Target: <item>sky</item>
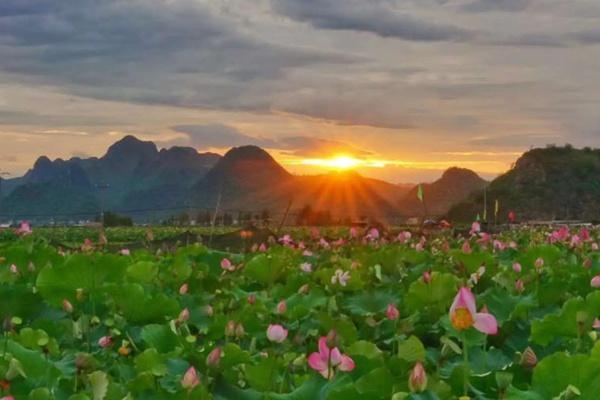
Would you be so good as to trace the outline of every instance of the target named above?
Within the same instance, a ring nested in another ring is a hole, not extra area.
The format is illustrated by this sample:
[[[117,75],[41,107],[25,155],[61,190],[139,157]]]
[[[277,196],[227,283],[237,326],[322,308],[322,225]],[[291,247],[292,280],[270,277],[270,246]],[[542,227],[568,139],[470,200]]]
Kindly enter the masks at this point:
[[[128,134],[156,142],[159,147],[183,145],[222,153],[231,147],[254,143],[267,149],[288,169],[299,175],[324,172],[317,161],[341,154],[363,160],[358,172],[394,182],[415,182],[436,179],[444,169],[455,165],[473,169],[489,179],[507,170],[524,150],[551,143],[598,147],[600,143],[600,2],[594,0],[67,0],[1,0],[0,5],[0,174],[17,176],[25,172],[42,153],[50,157],[101,156],[110,144]]]

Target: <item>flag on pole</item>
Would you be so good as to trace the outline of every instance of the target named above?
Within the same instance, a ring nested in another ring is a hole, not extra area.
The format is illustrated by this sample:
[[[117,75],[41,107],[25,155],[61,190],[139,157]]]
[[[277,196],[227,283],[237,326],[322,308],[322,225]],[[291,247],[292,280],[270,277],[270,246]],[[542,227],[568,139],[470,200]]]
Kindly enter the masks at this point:
[[[418,186],[417,194],[417,198],[423,203],[424,199],[424,195],[422,186],[420,183]]]

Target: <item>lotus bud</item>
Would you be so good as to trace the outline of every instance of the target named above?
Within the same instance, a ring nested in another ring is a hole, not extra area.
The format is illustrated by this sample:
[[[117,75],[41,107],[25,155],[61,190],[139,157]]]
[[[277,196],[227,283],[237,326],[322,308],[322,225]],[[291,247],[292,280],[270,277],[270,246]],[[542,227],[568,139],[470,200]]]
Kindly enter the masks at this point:
[[[182,378],[181,383],[181,384],[184,389],[190,390],[200,384],[200,380],[197,374],[196,370],[192,365],[186,372]]]
[[[390,304],[387,306],[386,315],[389,320],[390,320],[394,321],[398,319],[400,315],[400,313],[396,306],[394,304]]]
[[[298,289],[298,294],[304,294],[304,295],[309,293],[310,289],[310,288],[309,284],[305,284]]]
[[[432,279],[432,275],[430,271],[424,271],[422,276],[423,278],[424,283],[429,284],[430,284]]]
[[[185,283],[181,285],[179,289],[179,293],[180,295],[184,295],[188,293],[189,287],[190,286],[186,283]]]
[[[267,337],[269,341],[277,343],[282,343],[287,338],[288,334],[288,331],[281,325],[275,324],[273,325],[269,325],[267,329]]]
[[[527,347],[522,354],[521,359],[521,365],[529,369],[532,369],[537,365],[538,361],[537,356],[531,347]]]
[[[252,293],[247,296],[247,300],[248,304],[253,305],[256,303],[256,294]]]
[[[597,275],[592,278],[591,283],[590,283],[592,288],[600,288],[600,275]]]
[[[225,329],[225,334],[227,337],[231,337],[235,335],[236,323],[233,321],[231,320],[227,322]]]
[[[419,393],[425,391],[427,387],[427,377],[426,372],[421,362],[417,362],[414,367],[410,375],[409,380],[409,387],[412,393]]]
[[[515,288],[518,293],[522,293],[523,292],[525,288],[523,280],[519,279],[515,281]]]
[[[544,265],[544,259],[540,257],[536,259],[534,265],[536,268],[537,269],[541,269]]]
[[[217,347],[211,351],[207,357],[207,358],[206,362],[208,367],[212,367],[213,368],[218,366],[221,357],[222,351],[220,347]]]
[[[277,313],[280,314],[284,314],[287,310],[287,305],[285,301],[286,300],[281,300],[278,304],[276,310]]]
[[[188,321],[190,316],[190,313],[188,308],[184,308],[180,313],[177,319],[177,322],[180,324],[184,323]]]
[[[515,273],[521,273],[522,269],[522,267],[520,263],[516,262],[514,263],[513,263],[512,267]]]
[[[236,338],[240,339],[244,337],[245,335],[245,330],[242,324],[240,323],[236,326],[235,330],[235,334]]]
[[[62,303],[62,307],[65,312],[70,314],[71,313],[73,312],[73,306],[67,299],[63,299]]]

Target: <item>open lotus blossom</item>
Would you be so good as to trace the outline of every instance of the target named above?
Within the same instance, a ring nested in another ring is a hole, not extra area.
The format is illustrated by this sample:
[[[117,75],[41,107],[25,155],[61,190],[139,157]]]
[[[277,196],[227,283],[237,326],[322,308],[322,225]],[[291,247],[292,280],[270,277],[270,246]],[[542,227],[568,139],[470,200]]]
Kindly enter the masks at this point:
[[[235,265],[233,265],[229,259],[225,258],[223,260],[222,258],[220,265],[223,270],[231,272],[235,271]]]
[[[332,349],[328,347],[326,335],[318,340],[318,352],[315,352],[309,355],[308,362],[309,367],[318,372],[326,379],[333,379],[335,375],[336,369],[343,372],[351,372],[355,367],[355,363],[350,357],[342,354],[337,347]]]
[[[303,272],[308,273],[312,272],[312,264],[305,262],[300,264],[300,268]]]
[[[192,365],[185,373],[181,380],[181,384],[184,389],[186,389],[190,390],[200,384],[200,378],[198,377],[196,369],[195,369]]]
[[[600,275],[595,275],[591,280],[591,287],[596,288],[600,288]]]
[[[347,284],[350,278],[350,274],[348,271],[344,271],[340,269],[337,269],[331,279],[331,283],[334,284],[339,283],[341,286],[345,287]]]
[[[350,238],[354,239],[357,238],[359,233],[357,228],[355,227],[351,227],[349,231],[349,234]]]
[[[393,321],[398,319],[400,315],[400,313],[396,306],[393,304],[388,304],[386,311],[386,315],[388,319]]]
[[[288,335],[288,331],[281,325],[276,324],[272,324],[268,326],[267,331],[267,337],[269,341],[277,343],[282,343],[286,339]]]
[[[451,305],[449,314],[451,322],[454,328],[460,331],[466,330],[473,327],[483,333],[490,335],[495,335],[498,330],[498,325],[495,317],[488,313],[477,313],[476,302],[475,297],[468,287],[462,287],[456,296],[452,305]]]
[[[367,234],[366,237],[366,239],[371,240],[375,240],[379,239],[380,235],[379,230],[376,228],[371,228]]]
[[[409,387],[412,393],[419,393],[425,391],[427,387],[427,375],[422,363],[421,362],[417,362],[414,367],[409,377]]]

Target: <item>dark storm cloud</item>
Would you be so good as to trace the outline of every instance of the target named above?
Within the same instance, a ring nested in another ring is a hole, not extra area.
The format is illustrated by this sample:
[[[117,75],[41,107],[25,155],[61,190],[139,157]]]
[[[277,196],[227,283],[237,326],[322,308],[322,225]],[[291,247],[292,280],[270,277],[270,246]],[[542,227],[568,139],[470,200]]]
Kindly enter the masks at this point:
[[[352,0],[348,1],[330,0],[272,0],[272,6],[279,13],[294,20],[308,23],[317,28],[336,30],[347,30],[373,33],[382,37],[388,37],[414,41],[444,41],[463,40],[472,35],[471,31],[455,26],[442,24],[422,19],[400,12],[394,7],[392,2],[378,0],[374,1]]]
[[[3,0],[1,8],[5,13],[0,20],[0,69],[29,77],[30,83],[49,83],[65,87],[73,93],[94,98],[168,105],[226,109],[269,110],[269,96],[286,89],[277,85],[276,80],[283,77],[288,69],[317,64],[338,63],[349,64],[357,59],[350,56],[295,47],[286,47],[261,41],[236,30],[235,26],[210,12],[203,4],[190,0],[168,2],[156,0],[107,1],[75,0],[29,2],[21,3],[22,0]]]

